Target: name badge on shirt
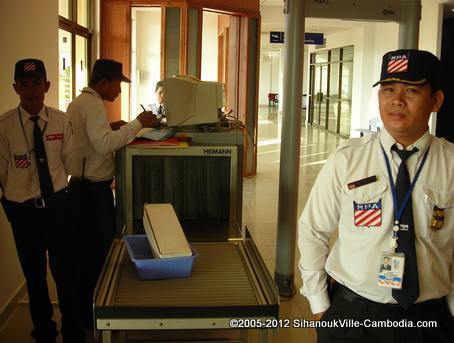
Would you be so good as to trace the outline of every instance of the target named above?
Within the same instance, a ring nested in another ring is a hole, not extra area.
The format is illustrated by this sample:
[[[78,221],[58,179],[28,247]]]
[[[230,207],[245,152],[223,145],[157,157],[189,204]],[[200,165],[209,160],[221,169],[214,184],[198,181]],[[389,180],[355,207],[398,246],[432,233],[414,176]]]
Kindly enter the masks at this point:
[[[350,190],[361,187],[363,186],[377,181],[377,176],[374,175],[369,177],[354,181],[347,184],[349,190]]]
[[[403,276],[405,261],[405,256],[403,253],[399,253],[383,252],[380,262],[380,266],[378,276],[378,285],[384,287],[398,289],[402,289],[403,280]]]
[[[46,140],[49,141],[58,140],[62,140],[64,139],[64,135],[63,133],[61,134],[50,134],[46,135]]]
[[[16,168],[20,168],[21,169],[25,168],[29,168],[29,167],[31,163],[30,158],[27,154],[22,154],[24,155],[14,155],[15,164]]]

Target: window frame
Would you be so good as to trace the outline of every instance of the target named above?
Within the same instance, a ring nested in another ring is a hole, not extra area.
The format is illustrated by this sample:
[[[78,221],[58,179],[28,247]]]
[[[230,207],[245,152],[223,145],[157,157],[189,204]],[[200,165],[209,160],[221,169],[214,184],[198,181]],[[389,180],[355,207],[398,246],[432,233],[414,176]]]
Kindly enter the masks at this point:
[[[91,73],[92,57],[92,47],[93,33],[90,28],[92,24],[92,6],[91,8],[92,1],[88,0],[87,5],[87,18],[88,28],[77,23],[78,13],[77,8],[78,0],[69,0],[69,19],[59,14],[59,29],[63,30],[71,34],[71,65],[74,66],[71,71],[71,98],[75,99],[76,89],[76,35],[87,39],[87,68],[88,78]]]

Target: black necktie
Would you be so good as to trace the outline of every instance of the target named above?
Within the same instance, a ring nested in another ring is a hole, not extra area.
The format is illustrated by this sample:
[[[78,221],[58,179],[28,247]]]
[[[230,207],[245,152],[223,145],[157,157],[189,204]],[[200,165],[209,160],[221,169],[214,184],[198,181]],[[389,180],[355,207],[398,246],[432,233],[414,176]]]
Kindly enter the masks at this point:
[[[412,201],[410,196],[409,200],[401,217],[399,223],[409,228],[402,230],[402,225],[398,232],[398,236],[396,252],[400,252],[405,254],[404,277],[403,286],[401,290],[397,289],[392,289],[392,296],[403,308],[407,309],[419,296],[419,283],[415,242],[415,235],[413,221]],[[406,163],[406,161],[414,152],[418,151],[417,147],[410,151],[404,150],[400,150],[394,145],[392,149],[398,154],[401,160],[397,175],[395,187],[397,195],[397,200],[400,207],[410,186],[410,179]]]
[[[30,118],[35,124],[33,132],[34,142],[34,149],[36,158],[39,177],[41,193],[41,197],[46,197],[54,193],[53,185],[48,166],[44,144],[41,131],[38,124],[39,116],[31,116]]]
[[[162,105],[159,105],[157,112],[157,114],[162,115]]]

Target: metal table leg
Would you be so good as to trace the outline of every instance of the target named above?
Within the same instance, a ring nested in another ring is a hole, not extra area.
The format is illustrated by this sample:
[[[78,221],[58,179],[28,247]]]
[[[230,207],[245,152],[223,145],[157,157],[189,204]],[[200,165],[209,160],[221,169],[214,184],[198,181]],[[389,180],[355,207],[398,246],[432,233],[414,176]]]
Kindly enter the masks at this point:
[[[102,333],[102,343],[112,343],[112,332],[109,330],[103,330]]]

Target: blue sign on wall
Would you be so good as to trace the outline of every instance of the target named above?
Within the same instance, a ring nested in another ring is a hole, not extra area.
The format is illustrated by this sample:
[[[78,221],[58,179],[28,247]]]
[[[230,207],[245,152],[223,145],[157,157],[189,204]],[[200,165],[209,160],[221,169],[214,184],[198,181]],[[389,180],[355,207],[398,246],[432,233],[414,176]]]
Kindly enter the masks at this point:
[[[305,33],[305,44],[322,45],[324,44],[324,37],[323,33]]]
[[[270,43],[284,43],[284,32],[280,32],[272,31],[270,33]]]
[[[305,33],[305,44],[322,45],[324,42],[324,37],[323,33]],[[271,31],[270,34],[270,43],[284,43],[284,32],[275,31]]]

